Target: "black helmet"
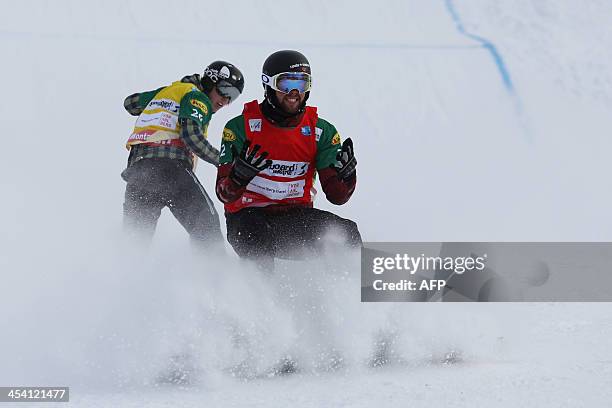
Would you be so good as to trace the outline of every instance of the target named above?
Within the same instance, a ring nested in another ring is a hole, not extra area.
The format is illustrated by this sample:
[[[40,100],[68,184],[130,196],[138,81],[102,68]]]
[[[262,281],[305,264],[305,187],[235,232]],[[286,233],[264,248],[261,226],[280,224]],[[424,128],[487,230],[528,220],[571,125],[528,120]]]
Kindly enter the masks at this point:
[[[311,74],[310,64],[306,57],[298,51],[290,50],[281,50],[283,51],[278,51],[270,55],[265,61],[262,70],[263,74],[270,76],[285,72],[303,72]]]
[[[242,92],[244,88],[244,78],[240,70],[232,64],[225,61],[215,61],[207,66],[201,78],[201,85],[203,90],[207,95],[212,91],[213,87],[216,87],[218,93],[223,96],[229,98],[230,102],[235,100]]]
[[[287,117],[297,115],[303,111],[310,92],[306,90],[306,96],[302,105],[298,113],[290,115],[279,108],[277,99],[275,93],[269,84],[270,78],[278,74],[287,72],[306,73],[311,75],[311,70],[309,60],[301,53],[294,50],[283,50],[272,53],[265,61],[262,70],[262,81],[265,91],[265,97],[271,108],[282,116]]]

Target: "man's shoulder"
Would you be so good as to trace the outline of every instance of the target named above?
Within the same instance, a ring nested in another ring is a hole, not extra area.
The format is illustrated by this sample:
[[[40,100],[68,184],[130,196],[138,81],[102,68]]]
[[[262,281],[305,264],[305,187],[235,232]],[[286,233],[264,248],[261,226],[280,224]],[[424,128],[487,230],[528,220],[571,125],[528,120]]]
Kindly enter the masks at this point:
[[[194,99],[204,103],[207,105],[207,108],[211,108],[212,104],[210,100],[206,94],[198,89],[193,83],[176,81],[171,84],[165,87],[164,91],[174,94],[174,96],[180,97],[184,101],[190,99]]]
[[[227,122],[223,131],[223,135],[222,142],[234,142],[237,138],[244,139],[246,135],[245,136],[244,116],[241,114],[231,119]]]
[[[194,84],[177,81],[174,82],[159,89],[164,97],[171,97],[176,100],[180,100],[184,95],[188,94],[192,94],[198,97],[201,95],[206,96],[201,92],[198,89]]]
[[[180,117],[197,117],[201,121],[208,122],[213,114],[212,103],[208,97],[208,96],[196,88],[193,84],[184,83],[180,83],[175,86],[179,92],[178,96],[182,95],[180,102]]]
[[[192,83],[179,81],[175,81],[166,88],[168,88],[179,89],[185,91],[185,92],[196,91],[203,94],[201,91],[199,91],[196,85]]]
[[[317,121],[316,126],[325,130],[328,129],[334,129],[335,131],[335,126],[329,121],[321,117],[318,117]]]
[[[331,138],[337,132],[335,126],[329,121],[321,117],[317,111],[317,121],[315,126],[317,129],[317,142],[322,134],[327,134],[331,133]],[[319,109],[315,106],[308,105],[305,107],[313,109],[317,110]]]
[[[227,122],[223,130],[220,154],[220,165],[231,163],[234,158],[234,151],[241,151],[243,144],[246,139],[246,135],[243,115],[238,115]]]
[[[315,129],[316,135],[316,139],[319,146],[334,145],[339,141],[338,131],[334,125],[326,119],[319,117],[316,124]]]
[[[181,90],[185,92],[182,99],[183,103],[187,102],[197,107],[203,111],[212,111],[212,103],[209,97],[205,93],[201,91],[191,84],[183,84],[189,87],[181,87]],[[202,105],[202,104],[206,105],[206,110]],[[195,104],[194,101],[200,102]]]
[[[236,116],[231,119],[226,123],[226,127],[237,127],[241,126],[244,127],[244,115],[242,114]]]

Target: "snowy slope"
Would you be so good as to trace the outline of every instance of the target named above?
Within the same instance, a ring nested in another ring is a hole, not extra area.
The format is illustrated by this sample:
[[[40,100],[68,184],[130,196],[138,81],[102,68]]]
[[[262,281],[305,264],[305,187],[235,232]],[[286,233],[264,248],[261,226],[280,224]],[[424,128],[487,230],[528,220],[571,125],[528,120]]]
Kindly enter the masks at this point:
[[[315,82],[311,100],[344,137],[353,137],[359,162],[359,188],[349,204],[336,208],[320,197],[317,206],[357,220],[366,241],[610,240],[612,228],[608,183],[612,95],[612,33],[608,23],[612,8],[609,2],[535,1],[390,1],[373,3],[307,1],[282,4],[274,1],[222,3],[139,1],[80,2],[29,0],[5,5],[0,20],[1,73],[6,97],[0,99],[0,121],[5,135],[2,213],[0,311],[0,384],[64,384],[72,386],[73,407],[251,406],[337,406],[547,406],[607,406],[612,378],[608,342],[612,329],[609,304],[447,305],[359,304],[356,256],[333,274],[324,274],[320,264],[286,265],[271,282],[231,260],[195,259],[186,245],[186,235],[167,213],[161,219],[151,259],[144,263],[120,238],[123,183],[119,176],[127,156],[122,145],[134,121],[121,107],[125,95],[150,89],[201,69],[214,58],[231,60],[244,71],[248,82],[239,103],[216,114],[208,133],[218,145],[223,124],[241,111],[241,103],[260,97],[259,71],[267,54],[282,48],[298,48],[310,58]],[[254,372],[263,373],[289,353],[300,361],[302,372],[285,378],[238,380],[227,372],[246,358]],[[155,386],[155,379],[175,354],[187,353],[197,375],[191,388]],[[391,339],[393,365],[379,369],[366,368],[380,337]],[[508,90],[496,60],[474,35],[495,44],[514,86]],[[330,374],[320,367],[331,352],[343,357],[344,367]],[[215,170],[202,163],[196,172],[211,192]],[[463,353],[463,363],[438,364],[446,352],[456,349]],[[177,254],[182,261],[168,261],[167,253]]]

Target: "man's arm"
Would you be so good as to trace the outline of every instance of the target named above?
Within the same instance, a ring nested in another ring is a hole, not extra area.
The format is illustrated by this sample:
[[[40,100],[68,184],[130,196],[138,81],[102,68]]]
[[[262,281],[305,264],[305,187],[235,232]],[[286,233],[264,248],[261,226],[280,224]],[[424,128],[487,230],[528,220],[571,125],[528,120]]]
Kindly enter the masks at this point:
[[[224,187],[234,188],[239,187],[246,188],[253,179],[262,171],[269,167],[273,161],[267,158],[270,153],[261,151],[261,145],[256,144],[251,146],[250,141],[245,141],[241,152],[234,151],[234,160],[226,177],[227,181]],[[233,194],[233,193],[223,189],[224,185],[222,182],[221,187],[222,194]],[[239,197],[232,197],[233,202]],[[245,191],[243,189],[240,194]]]
[[[140,104],[140,93],[136,93],[127,97],[124,101],[124,107],[128,113],[129,113],[133,116],[137,116],[141,114],[144,109]]]
[[[336,170],[332,168],[318,169],[318,172],[322,188],[327,198],[332,204],[341,205],[347,203],[354,191],[356,186],[356,171],[352,177],[347,180],[340,179]]]
[[[208,142],[202,130],[202,126],[195,121],[187,118],[181,118],[179,122],[181,126],[181,138],[190,150],[194,152],[201,159],[216,166],[219,166],[219,151]]]
[[[186,94],[181,101],[179,111],[179,123],[181,127],[180,137],[187,147],[201,159],[216,166],[219,164],[219,151],[208,142],[206,136],[206,131],[208,124],[212,117],[212,107],[209,100],[203,93],[194,91]]]
[[[139,116],[148,104],[154,97],[163,87],[155,90],[146,92],[138,93],[133,94],[127,97],[124,101],[124,107],[128,113],[134,116]]]
[[[220,201],[227,204],[235,201],[241,197],[246,190],[246,186],[241,186],[229,177],[233,167],[231,163],[223,164],[218,167],[218,170],[216,184],[216,194]]]
[[[327,198],[332,204],[341,205],[347,202],[354,192],[356,185],[356,169],[348,177],[341,177],[337,169],[338,163],[337,157],[342,148],[340,137],[335,127],[323,119],[319,119],[317,123],[317,131],[321,133],[317,145],[317,151],[316,164],[322,188]]]
[[[218,170],[216,184],[216,194],[220,201],[224,203],[230,203],[240,198],[247,188],[239,184],[234,180],[230,176],[233,167],[234,157],[234,152],[241,152],[245,141],[244,125],[242,116],[233,119],[227,123],[223,131],[221,150],[220,163]]]

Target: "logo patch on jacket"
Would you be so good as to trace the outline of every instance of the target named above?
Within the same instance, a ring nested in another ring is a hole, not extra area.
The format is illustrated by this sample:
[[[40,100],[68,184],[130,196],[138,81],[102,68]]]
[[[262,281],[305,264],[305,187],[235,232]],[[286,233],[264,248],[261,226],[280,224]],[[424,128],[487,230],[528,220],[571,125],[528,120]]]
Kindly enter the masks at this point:
[[[198,108],[206,115],[208,114],[208,109],[206,105],[206,104],[201,101],[195,99],[191,99],[190,102],[192,105]]]
[[[315,127],[315,138],[317,142],[319,141],[323,132],[323,129],[318,127]]]
[[[261,132],[262,124],[262,120],[260,119],[249,119],[249,125],[251,132]]]
[[[309,166],[309,162],[299,162],[289,161],[273,160],[272,164],[268,168],[264,169],[261,173],[271,176],[290,178],[293,178],[303,176],[308,170]]]
[[[180,105],[174,101],[170,99],[153,99],[146,108],[146,110],[159,109],[164,109],[169,111],[173,113],[178,113],[179,111]]]
[[[340,144],[340,137],[338,133],[336,133],[333,137],[331,143],[332,145],[336,145]]]
[[[311,130],[309,126],[305,126],[301,128],[301,134],[305,136],[310,136],[311,134]]]
[[[232,142],[236,140],[236,137],[232,130],[226,128],[223,130],[223,134],[222,141],[226,142]]]

